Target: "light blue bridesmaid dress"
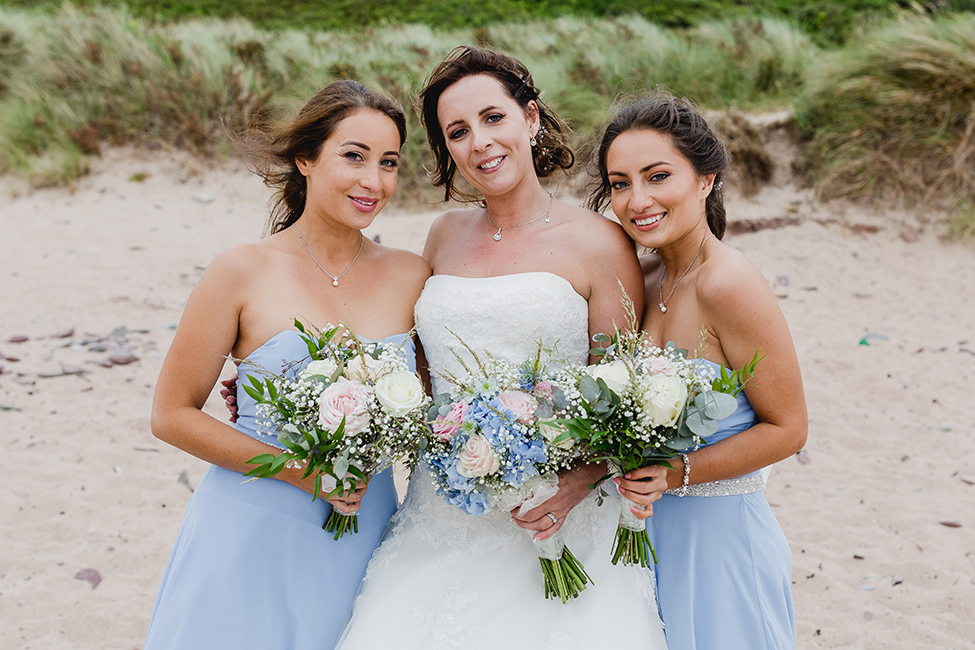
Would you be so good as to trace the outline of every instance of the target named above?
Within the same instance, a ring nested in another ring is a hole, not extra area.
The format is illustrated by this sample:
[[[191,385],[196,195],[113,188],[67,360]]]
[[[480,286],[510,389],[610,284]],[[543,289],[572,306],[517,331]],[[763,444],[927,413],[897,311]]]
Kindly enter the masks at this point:
[[[647,529],[657,554],[656,572],[659,602],[669,650],[783,650],[796,648],[795,621],[791,588],[791,551],[762,491],[766,479],[761,471],[739,478],[689,487],[689,496],[681,497],[666,492],[653,506],[653,516],[647,519]],[[756,415],[745,395],[740,393],[736,413],[720,422],[720,430],[706,439],[714,443],[747,429],[757,423]]]
[[[159,589],[144,650],[234,649],[287,650],[331,650],[341,633],[366,566],[398,504],[391,469],[372,477],[359,513],[359,532],[337,540],[321,529],[332,507],[322,498],[313,502],[309,493],[274,478],[247,482],[241,473],[211,465],[191,498]],[[290,362],[308,357],[307,346],[295,331],[282,331],[248,356],[248,361],[276,372]],[[255,402],[242,390],[238,390],[238,431],[278,446],[276,439],[256,433]],[[413,343],[402,334],[388,339],[403,344],[412,369],[415,364]],[[239,372],[242,381],[248,373],[244,365]]]

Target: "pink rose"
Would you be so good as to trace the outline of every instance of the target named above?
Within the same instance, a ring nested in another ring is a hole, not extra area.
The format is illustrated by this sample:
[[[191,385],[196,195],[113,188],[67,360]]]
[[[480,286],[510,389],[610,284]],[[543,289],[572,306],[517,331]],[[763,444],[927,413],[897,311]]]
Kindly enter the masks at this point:
[[[488,442],[483,436],[478,434],[470,437],[467,441],[460,455],[458,466],[458,473],[468,478],[480,477],[496,472],[500,466],[500,462]]]
[[[671,374],[675,372],[677,368],[672,362],[664,357],[653,357],[649,363],[649,369],[652,374]]]
[[[551,399],[553,392],[553,384],[547,381],[543,381],[536,384],[534,390],[535,394],[545,399]]]
[[[538,407],[538,401],[527,393],[520,391],[504,391],[499,394],[499,399],[503,406],[511,411],[519,421],[530,425],[534,420],[534,414]]]
[[[340,378],[335,382],[327,387],[318,398],[319,406],[319,426],[330,431],[335,431],[344,417],[346,421],[345,430],[346,434],[353,434],[361,432],[369,425],[370,415],[368,410],[370,394],[367,388],[357,382],[350,381],[344,378]]]
[[[431,426],[433,435],[439,439],[444,441],[448,440],[459,430],[464,417],[467,412],[467,404],[464,402],[455,402],[450,405],[450,412],[446,415],[439,415],[433,422]]]

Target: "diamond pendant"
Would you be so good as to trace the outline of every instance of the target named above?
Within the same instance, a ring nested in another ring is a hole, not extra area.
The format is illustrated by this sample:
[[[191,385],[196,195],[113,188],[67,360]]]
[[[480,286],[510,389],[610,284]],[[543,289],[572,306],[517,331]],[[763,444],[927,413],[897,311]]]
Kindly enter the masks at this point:
[[[663,302],[659,303],[659,307],[662,313],[665,313],[667,310]]]
[[[332,286],[334,287],[338,287],[339,285],[339,283],[338,278],[333,278]]]
[[[497,233],[493,236],[493,239],[496,241],[500,241],[502,237],[501,230],[500,228]]]

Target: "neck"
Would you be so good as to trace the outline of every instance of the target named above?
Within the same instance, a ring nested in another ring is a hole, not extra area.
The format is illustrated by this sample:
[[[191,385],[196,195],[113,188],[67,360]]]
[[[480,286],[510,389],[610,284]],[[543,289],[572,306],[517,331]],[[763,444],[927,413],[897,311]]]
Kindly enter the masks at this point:
[[[712,233],[705,223],[703,223],[678,238],[677,240],[657,249],[666,270],[667,278],[674,279],[688,268],[701,249],[702,243]]]
[[[359,246],[363,236],[360,230],[346,226],[327,222],[313,217],[306,212],[298,219],[294,225],[308,247],[319,261],[335,258],[344,258],[355,253]]]
[[[544,190],[536,177],[531,177],[528,182],[521,183],[518,187],[503,195],[485,196],[485,201],[490,218],[496,226],[503,229],[522,223],[543,214],[548,206],[551,199],[548,193]]]

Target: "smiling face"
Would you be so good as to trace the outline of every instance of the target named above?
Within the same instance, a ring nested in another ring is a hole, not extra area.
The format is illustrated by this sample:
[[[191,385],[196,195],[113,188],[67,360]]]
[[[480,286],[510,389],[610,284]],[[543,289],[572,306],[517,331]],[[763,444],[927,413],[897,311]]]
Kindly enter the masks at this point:
[[[713,183],[714,175],[699,176],[685,157],[679,153],[668,136],[652,130],[642,129],[623,132],[614,139],[607,152],[606,162],[611,190],[611,205],[624,230],[638,243],[647,248],[660,248],[677,240],[706,221],[705,202]]]
[[[308,191],[305,211],[337,224],[358,229],[366,228],[388,202],[396,187],[400,142],[400,134],[394,122],[387,115],[371,109],[360,109],[338,123],[331,134],[322,145],[319,155],[314,161],[299,159],[296,163],[300,171],[306,178]]]
[[[438,100],[437,115],[450,154],[461,174],[486,197],[503,194],[514,189],[522,182],[535,176],[530,140],[538,129],[538,111],[535,102],[529,102],[527,112],[507,93],[501,83],[489,75],[479,74],[463,78],[445,89]]]

